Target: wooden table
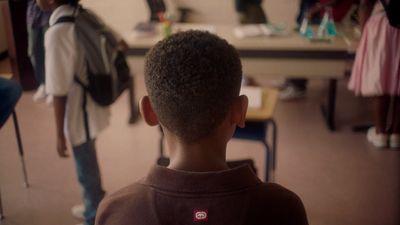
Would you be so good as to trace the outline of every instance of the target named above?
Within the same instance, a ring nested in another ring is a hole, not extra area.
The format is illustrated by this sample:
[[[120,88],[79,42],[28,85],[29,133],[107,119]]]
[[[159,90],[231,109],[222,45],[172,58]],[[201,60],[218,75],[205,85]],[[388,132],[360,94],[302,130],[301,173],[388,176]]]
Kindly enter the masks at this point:
[[[216,25],[212,27],[215,33],[224,38],[238,50],[242,61],[244,74],[251,74],[252,76],[285,77],[315,79],[325,79],[329,81],[326,104],[321,104],[322,112],[327,125],[330,130],[335,130],[335,110],[336,98],[337,80],[344,78],[348,62],[354,54],[354,50],[350,48],[350,44],[348,40],[340,35],[330,42],[325,42],[313,43],[294,32],[286,36],[274,37],[259,37],[240,39],[234,36],[233,30],[235,25]],[[162,39],[161,32],[154,36],[145,38],[137,38],[132,35],[132,31],[123,33],[123,36],[130,47],[127,53],[131,56],[141,57],[158,41]],[[176,24],[174,29],[187,30],[191,28],[199,27],[199,25],[187,24]]]

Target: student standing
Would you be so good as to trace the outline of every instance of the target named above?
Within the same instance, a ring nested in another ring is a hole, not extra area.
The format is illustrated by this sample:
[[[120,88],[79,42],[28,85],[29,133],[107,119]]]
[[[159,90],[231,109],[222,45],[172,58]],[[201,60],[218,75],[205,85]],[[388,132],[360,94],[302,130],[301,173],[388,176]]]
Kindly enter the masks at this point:
[[[171,162],[168,168],[155,165],[145,178],[107,197],[101,204],[96,220],[96,225],[148,225],[171,224],[205,224],[210,225],[255,224],[308,225],[303,204],[298,196],[280,185],[261,182],[247,165],[230,169],[226,163],[226,147],[237,126],[244,127],[248,101],[246,96],[239,96],[242,76],[242,69],[239,56],[234,47],[221,38],[207,32],[197,31],[189,31],[175,34],[155,45],[146,56],[145,67],[145,83],[149,95],[142,98],[140,105],[143,118],[150,126],[161,125],[169,148]]]
[[[235,0],[235,8],[236,10],[239,14],[239,20],[241,24],[253,24],[264,23],[268,23],[268,20],[262,7],[262,0]]]
[[[396,148],[400,147],[400,27],[391,26],[384,10],[381,10],[372,15],[372,13],[376,0],[362,0],[359,13],[362,32],[362,37],[357,52],[350,81],[348,87],[358,96],[371,97],[373,102],[373,108],[374,126],[369,129],[367,134],[367,138],[375,147],[387,147]],[[392,111],[389,111],[391,102],[393,103]]]
[[[39,86],[36,92],[33,97],[33,100],[36,102],[46,98],[47,96],[46,103],[52,103],[52,97],[47,95],[45,91],[45,64],[44,66],[45,61],[44,38],[45,33],[48,28],[48,23],[50,15],[50,12],[43,12],[38,6],[34,0],[29,0],[28,3],[26,19],[27,20],[28,42],[28,54],[30,58],[34,71],[35,79]]]
[[[323,11],[325,7],[332,7],[332,15],[335,22],[342,22],[345,17],[349,12],[353,4],[357,3],[357,0],[301,0],[299,8],[299,13],[296,20],[298,25],[300,25],[303,19],[307,18],[311,24],[319,24],[321,20]],[[303,78],[292,78],[286,80],[285,88],[280,95],[280,100],[292,100],[304,98],[306,95],[308,80]],[[329,71],[326,72],[329,73]]]
[[[87,82],[86,67],[83,49],[77,39],[74,27],[74,23],[57,23],[57,20],[63,16],[69,16],[74,15],[79,0],[37,0],[39,6],[46,11],[53,11],[49,21],[50,26],[45,36],[45,44],[46,58],[45,62],[46,74],[46,92],[54,96],[54,109],[56,122],[57,146],[57,150],[60,157],[68,157],[66,138],[67,137],[72,147],[79,182],[83,191],[83,197],[84,207],[74,207],[73,212],[75,216],[83,216],[86,225],[93,225],[98,204],[103,197],[105,193],[102,188],[99,169],[96,154],[95,142],[97,135],[109,125],[109,108],[100,106],[94,102],[90,95],[84,94],[83,89],[77,82],[74,82],[74,75],[81,81]],[[82,105],[86,103],[87,114],[85,114]],[[83,211],[83,215],[79,215],[78,211]]]

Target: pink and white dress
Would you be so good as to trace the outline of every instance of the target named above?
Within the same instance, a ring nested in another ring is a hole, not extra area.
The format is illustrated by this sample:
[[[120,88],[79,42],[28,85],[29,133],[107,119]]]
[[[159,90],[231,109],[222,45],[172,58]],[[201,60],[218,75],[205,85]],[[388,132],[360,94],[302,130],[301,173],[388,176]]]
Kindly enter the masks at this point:
[[[359,46],[357,50],[356,56],[350,80],[348,86],[350,90],[354,91],[357,96],[380,96],[385,95],[400,96],[400,30],[391,26],[384,11],[381,11],[370,17],[365,26]]]

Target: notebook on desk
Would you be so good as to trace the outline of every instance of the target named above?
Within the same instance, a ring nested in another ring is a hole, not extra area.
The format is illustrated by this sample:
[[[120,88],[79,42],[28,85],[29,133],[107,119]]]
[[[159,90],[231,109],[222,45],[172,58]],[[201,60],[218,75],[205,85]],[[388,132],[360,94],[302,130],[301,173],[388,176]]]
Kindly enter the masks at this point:
[[[151,37],[156,35],[157,33],[157,23],[153,22],[140,22],[136,24],[133,29],[133,36],[137,38],[147,37]]]
[[[242,86],[241,89],[240,93],[241,95],[245,95],[247,96],[249,101],[248,104],[248,108],[251,109],[261,109],[262,107],[262,100],[263,92],[262,88],[258,87],[250,86]]]
[[[209,24],[191,23],[177,23],[173,25],[173,28],[174,32],[181,32],[190,30],[194,30],[207,31],[211,33],[215,33],[216,31],[216,27],[213,25]]]

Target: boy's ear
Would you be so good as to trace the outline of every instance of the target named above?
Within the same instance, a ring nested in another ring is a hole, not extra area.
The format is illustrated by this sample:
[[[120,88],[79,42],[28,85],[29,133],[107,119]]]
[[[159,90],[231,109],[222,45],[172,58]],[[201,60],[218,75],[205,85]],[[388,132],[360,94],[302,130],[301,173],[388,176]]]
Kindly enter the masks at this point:
[[[247,96],[243,95],[239,96],[234,100],[234,101],[232,109],[232,113],[231,122],[242,128],[245,126],[245,121],[248,105],[248,100]]]
[[[145,96],[141,98],[140,103],[140,112],[145,121],[148,125],[153,126],[158,125],[158,119],[155,113],[154,112],[152,107],[148,96]]]

